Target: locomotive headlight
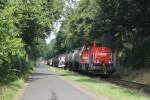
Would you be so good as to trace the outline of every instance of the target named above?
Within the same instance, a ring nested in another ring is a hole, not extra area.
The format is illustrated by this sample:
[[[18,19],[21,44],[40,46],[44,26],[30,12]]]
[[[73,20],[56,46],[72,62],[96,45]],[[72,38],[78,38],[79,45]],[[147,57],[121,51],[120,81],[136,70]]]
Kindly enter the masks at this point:
[[[113,62],[109,61],[109,65],[110,64]]]

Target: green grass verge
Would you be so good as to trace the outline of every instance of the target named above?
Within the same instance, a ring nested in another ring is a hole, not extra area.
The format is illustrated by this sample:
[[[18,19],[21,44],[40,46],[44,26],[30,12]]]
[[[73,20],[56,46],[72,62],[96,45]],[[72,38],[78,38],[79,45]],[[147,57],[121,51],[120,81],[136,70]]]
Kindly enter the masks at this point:
[[[18,96],[19,93],[20,95],[19,90],[25,87],[25,83],[27,82],[25,82],[31,74],[33,72],[34,68],[33,65],[34,67],[34,63],[32,62],[27,65],[28,67],[25,71],[21,77],[22,77],[22,78],[14,80],[13,82],[8,82],[10,81],[6,82],[1,82],[0,85],[0,100],[19,100],[19,98],[15,96]]]
[[[20,80],[17,80],[13,82],[6,85],[0,85],[0,100],[13,100],[13,98],[17,95],[19,90],[24,86],[24,80],[22,79],[18,79]]]
[[[74,83],[80,86],[85,86],[83,87],[89,88],[87,89],[97,94],[101,94],[110,98],[113,100],[150,100],[150,97],[145,96],[140,93],[136,91],[125,88],[109,83],[99,80],[90,78],[91,77],[81,75],[76,73],[65,70],[57,69],[58,68],[49,67],[49,70],[55,73],[56,73],[61,76],[68,80],[70,80]]]

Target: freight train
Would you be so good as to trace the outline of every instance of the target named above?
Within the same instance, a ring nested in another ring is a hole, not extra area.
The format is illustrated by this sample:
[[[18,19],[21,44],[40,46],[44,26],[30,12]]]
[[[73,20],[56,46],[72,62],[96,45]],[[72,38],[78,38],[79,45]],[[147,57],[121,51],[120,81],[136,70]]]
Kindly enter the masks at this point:
[[[107,47],[105,47],[100,43],[98,43],[95,41],[94,40],[91,46],[83,45],[83,47],[81,48],[75,49],[66,54],[60,55],[49,60],[51,65],[52,66],[59,67],[63,67],[63,68],[75,71],[81,72],[85,72],[97,74],[102,75],[110,75],[115,72],[116,69],[115,69],[113,61],[113,54],[111,49]]]

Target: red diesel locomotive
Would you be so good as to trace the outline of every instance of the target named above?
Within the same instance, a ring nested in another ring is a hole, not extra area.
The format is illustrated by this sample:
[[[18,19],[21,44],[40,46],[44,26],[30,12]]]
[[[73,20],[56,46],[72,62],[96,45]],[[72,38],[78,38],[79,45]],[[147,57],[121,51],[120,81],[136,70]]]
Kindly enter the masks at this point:
[[[107,75],[113,73],[115,69],[114,70],[113,63],[113,58],[111,49],[107,47],[103,47],[102,44],[98,43],[95,42],[97,41],[94,41],[92,46],[91,47],[87,47],[85,44],[83,47],[80,54],[80,70],[91,72],[93,72],[99,74]]]
[[[104,75],[108,75],[112,74],[115,70],[114,66],[113,65],[113,55],[111,49],[107,47],[102,46],[102,44],[98,43],[97,44],[95,40],[92,45],[93,46],[87,47],[89,46],[85,45],[82,47],[82,51],[81,49],[75,49],[62,55],[60,55],[56,57],[52,58],[52,64],[56,67],[63,67],[63,68],[75,71],[92,73],[97,74]],[[61,59],[59,58],[63,58],[63,60]]]

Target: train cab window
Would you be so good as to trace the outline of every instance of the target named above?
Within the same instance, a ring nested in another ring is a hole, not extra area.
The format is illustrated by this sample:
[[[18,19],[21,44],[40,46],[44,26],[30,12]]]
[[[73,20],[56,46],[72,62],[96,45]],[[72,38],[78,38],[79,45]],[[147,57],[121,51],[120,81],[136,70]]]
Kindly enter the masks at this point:
[[[102,47],[102,43],[97,43],[97,47]]]

